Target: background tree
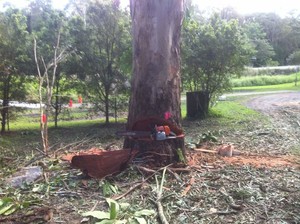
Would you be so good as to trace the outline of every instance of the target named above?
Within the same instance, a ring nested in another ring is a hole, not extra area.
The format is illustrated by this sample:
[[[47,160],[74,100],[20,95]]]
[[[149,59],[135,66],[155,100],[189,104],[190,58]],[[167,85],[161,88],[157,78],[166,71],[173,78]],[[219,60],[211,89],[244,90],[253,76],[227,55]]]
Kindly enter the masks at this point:
[[[242,23],[243,25],[244,20],[243,16],[238,13],[234,8],[230,7],[227,7],[223,8],[220,12],[220,18],[223,20],[229,21],[232,20],[237,20],[241,26]]]
[[[274,13],[254,13],[249,15],[243,16],[236,13],[233,9],[229,8],[224,8],[219,12],[222,19],[228,20],[233,19],[237,19],[239,22],[239,24],[247,33],[248,38],[250,39],[253,45],[257,50],[257,56],[256,54],[257,61],[252,61],[256,63],[255,67],[256,66],[264,66],[285,65],[288,63],[287,58],[295,49],[299,48],[300,38],[300,16],[295,14],[291,14],[283,18],[278,15]],[[260,37],[255,40],[253,36]],[[270,58],[267,60],[263,59],[265,58]],[[249,32],[251,30],[255,33]],[[256,36],[259,34],[261,36]]]
[[[189,88],[190,91],[202,91],[205,96],[207,105],[203,105],[205,115],[208,111],[208,105],[215,96],[230,88],[230,77],[235,74],[239,74],[249,62],[249,59],[251,55],[251,48],[245,37],[242,33],[237,21],[238,20],[232,20],[228,21],[222,20],[218,14],[213,14],[207,21],[201,22],[192,19],[185,22],[182,47],[183,51],[183,70],[185,86]]]
[[[81,18],[81,21],[82,19],[84,29],[85,29],[87,24],[86,25],[87,13],[87,9],[89,5],[90,3],[91,5],[91,1],[87,0],[69,0],[69,1],[65,8],[71,16],[73,18]]]
[[[2,99],[1,116],[1,132],[4,132],[8,123],[9,113],[9,102],[12,96],[16,100],[24,99],[24,91],[22,79],[24,79],[24,71],[22,71],[25,65],[28,60],[26,49],[27,45],[26,44],[28,34],[27,32],[26,17],[19,10],[11,8],[4,12],[5,13],[0,13],[0,85],[1,89],[0,98]]]
[[[30,24],[29,22],[34,42],[34,58],[37,70],[39,85],[39,94],[41,121],[41,132],[44,150],[46,154],[49,146],[48,139],[48,119],[51,113],[53,103],[52,99],[54,86],[58,77],[58,65],[68,56],[68,42],[63,40],[67,39],[65,22],[68,21],[61,11],[51,9],[48,5],[41,1],[38,0],[31,5]],[[39,14],[39,17],[35,16]]]
[[[266,34],[263,30],[260,24],[259,24],[255,22],[248,22],[243,25],[243,29],[253,47],[255,51],[252,62],[254,67],[259,67],[271,65],[275,65],[276,63],[277,62],[273,62],[273,58],[275,55],[274,49],[267,39]]]
[[[288,64],[291,65],[300,65],[300,49],[299,49],[295,51],[290,55],[289,56],[287,59]]]
[[[87,9],[86,21],[82,18],[76,18],[72,21],[73,25],[72,35],[75,37],[76,49],[77,54],[69,61],[69,67],[73,69],[76,68],[75,74],[85,82],[86,86],[86,92],[91,102],[95,105],[96,109],[104,112],[106,123],[109,123],[109,116],[111,108],[114,103],[112,95],[116,93],[118,87],[129,79],[128,72],[130,66],[126,66],[130,60],[130,44],[129,19],[127,14],[110,1],[103,2],[90,2]],[[70,66],[76,64],[75,66]]]
[[[274,13],[254,13],[245,18],[248,21],[254,21],[260,24],[267,36],[268,41],[272,46],[275,52],[274,60],[278,62],[281,65],[286,65],[286,60],[289,55],[294,51],[294,49],[298,47],[299,41],[298,43],[299,38],[295,34],[295,32],[300,32],[293,29],[294,19],[293,22],[288,18],[283,19]]]

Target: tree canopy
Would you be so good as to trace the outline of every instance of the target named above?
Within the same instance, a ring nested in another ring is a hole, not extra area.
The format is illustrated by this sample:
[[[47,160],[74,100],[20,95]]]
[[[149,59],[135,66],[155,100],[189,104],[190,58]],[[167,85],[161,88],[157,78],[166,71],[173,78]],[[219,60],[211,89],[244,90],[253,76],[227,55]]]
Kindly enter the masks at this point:
[[[240,73],[248,63],[252,52],[251,47],[238,24],[237,20],[230,20],[228,21],[222,20],[218,14],[214,14],[207,21],[198,21],[191,19],[187,19],[184,24],[183,39],[183,82],[187,89],[191,91],[202,91],[206,93],[209,99],[222,92],[230,87],[229,82],[232,75]]]
[[[69,66],[70,70],[86,83],[85,93],[94,104],[97,109],[104,112],[107,124],[109,121],[110,107],[114,104],[112,96],[121,92],[124,87],[124,83],[129,80],[128,75],[131,69],[131,47],[129,16],[126,12],[122,11],[114,4],[110,2],[101,3],[97,2],[88,4],[86,10],[86,17],[76,17],[71,20],[72,27],[70,32],[74,38],[76,53],[70,62]]]
[[[0,98],[2,102],[1,112],[3,126],[7,117],[9,100],[17,100],[28,99],[38,101],[37,94],[33,91],[37,85],[32,77],[37,74],[33,52],[33,37],[37,42],[37,54],[43,57],[44,62],[51,62],[58,33],[60,33],[60,50],[66,50],[69,56],[64,63],[60,63],[56,68],[56,91],[54,95],[62,95],[67,96],[62,101],[80,94],[88,101],[95,105],[95,111],[101,111],[106,117],[106,121],[109,122],[109,116],[119,103],[126,104],[128,100],[128,91],[130,76],[132,68],[131,26],[128,12],[120,6],[118,1],[107,0],[97,1],[70,0],[64,11],[59,10],[52,7],[51,1],[41,0],[32,0],[26,9],[18,9],[7,6],[0,13],[0,81],[1,89]],[[213,13],[201,11],[187,0],[186,13],[182,31],[182,81],[186,90],[199,90],[207,92],[210,98],[229,88],[229,80],[232,75],[239,75],[244,66],[252,66],[257,67],[277,65],[299,64],[300,34],[300,15],[292,15],[282,18],[273,13],[256,13],[245,16],[239,14],[230,7]],[[53,98],[50,104],[54,105],[59,100]],[[30,77],[30,81],[24,81],[24,77]],[[43,62],[39,60],[41,67]],[[26,89],[21,87],[26,85]]]
[[[0,94],[0,99],[2,99],[2,105],[0,109],[1,113],[1,132],[5,131],[8,124],[9,118],[9,103],[10,99],[24,99],[24,86],[22,80],[24,77],[21,76],[26,68],[26,63],[29,59],[26,49],[28,38],[27,40],[28,33],[26,29],[26,17],[22,14],[20,10],[16,9],[10,9],[0,14],[0,85],[1,89]]]

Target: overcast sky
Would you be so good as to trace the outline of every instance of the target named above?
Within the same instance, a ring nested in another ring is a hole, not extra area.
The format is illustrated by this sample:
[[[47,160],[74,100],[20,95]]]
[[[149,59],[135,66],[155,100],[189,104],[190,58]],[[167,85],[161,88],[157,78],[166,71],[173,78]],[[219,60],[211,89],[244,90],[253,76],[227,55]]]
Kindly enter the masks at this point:
[[[222,8],[230,6],[234,8],[238,13],[243,14],[248,14],[256,12],[274,12],[281,16],[286,16],[291,12],[296,11],[299,15],[300,11],[300,1],[298,0],[195,0],[195,1],[199,6],[200,9],[222,9]]]
[[[247,14],[255,12],[274,12],[281,16],[287,16],[289,13],[294,11],[295,13],[300,14],[300,0],[194,0],[195,3],[198,4],[200,9],[202,10],[206,9],[210,10],[219,9],[230,6],[234,8],[238,13],[243,14]],[[0,0],[1,4],[0,8],[4,2],[9,2],[16,6],[24,7],[28,4],[29,0]],[[67,4],[68,0],[52,0],[54,7],[62,9]],[[122,5],[129,5],[129,0],[121,0]]]

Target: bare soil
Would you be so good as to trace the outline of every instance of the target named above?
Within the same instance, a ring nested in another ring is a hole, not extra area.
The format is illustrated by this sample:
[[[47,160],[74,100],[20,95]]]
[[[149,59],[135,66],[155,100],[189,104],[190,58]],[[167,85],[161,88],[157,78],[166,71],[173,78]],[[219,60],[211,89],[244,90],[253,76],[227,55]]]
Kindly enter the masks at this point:
[[[294,148],[300,150],[300,92],[292,92],[288,93],[273,94],[262,96],[258,96],[251,99],[246,102],[246,106],[258,111],[266,115],[270,120],[273,127],[273,132],[275,132],[281,136],[281,141],[278,141],[278,143],[281,147],[280,151],[284,154],[284,148],[286,153],[287,152]],[[261,135],[270,135],[271,133],[267,131],[266,133],[261,133]]]
[[[249,107],[267,114],[267,115],[271,115],[275,112],[279,110],[283,107],[287,107],[291,106],[294,107],[298,107],[299,110],[300,108],[300,92],[289,92],[285,93],[281,93],[279,94],[274,93],[269,95],[257,96],[249,100],[246,104]]]

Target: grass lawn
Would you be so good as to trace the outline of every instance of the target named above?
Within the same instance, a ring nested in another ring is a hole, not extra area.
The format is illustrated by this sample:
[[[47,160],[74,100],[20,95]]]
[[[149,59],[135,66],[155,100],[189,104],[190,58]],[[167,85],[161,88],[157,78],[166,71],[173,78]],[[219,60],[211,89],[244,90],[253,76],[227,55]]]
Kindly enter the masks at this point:
[[[253,110],[248,108],[241,104],[237,101],[219,101],[215,106],[210,109],[209,116],[218,120],[223,123],[231,123],[237,121],[247,121],[247,122],[255,120],[261,118],[261,114]]]
[[[233,90],[234,92],[239,91],[261,91],[259,92],[266,91],[276,91],[285,90],[300,91],[300,81],[296,87],[294,82],[292,83],[288,83],[275,85],[261,86],[255,86],[241,87],[237,87],[233,88]]]

